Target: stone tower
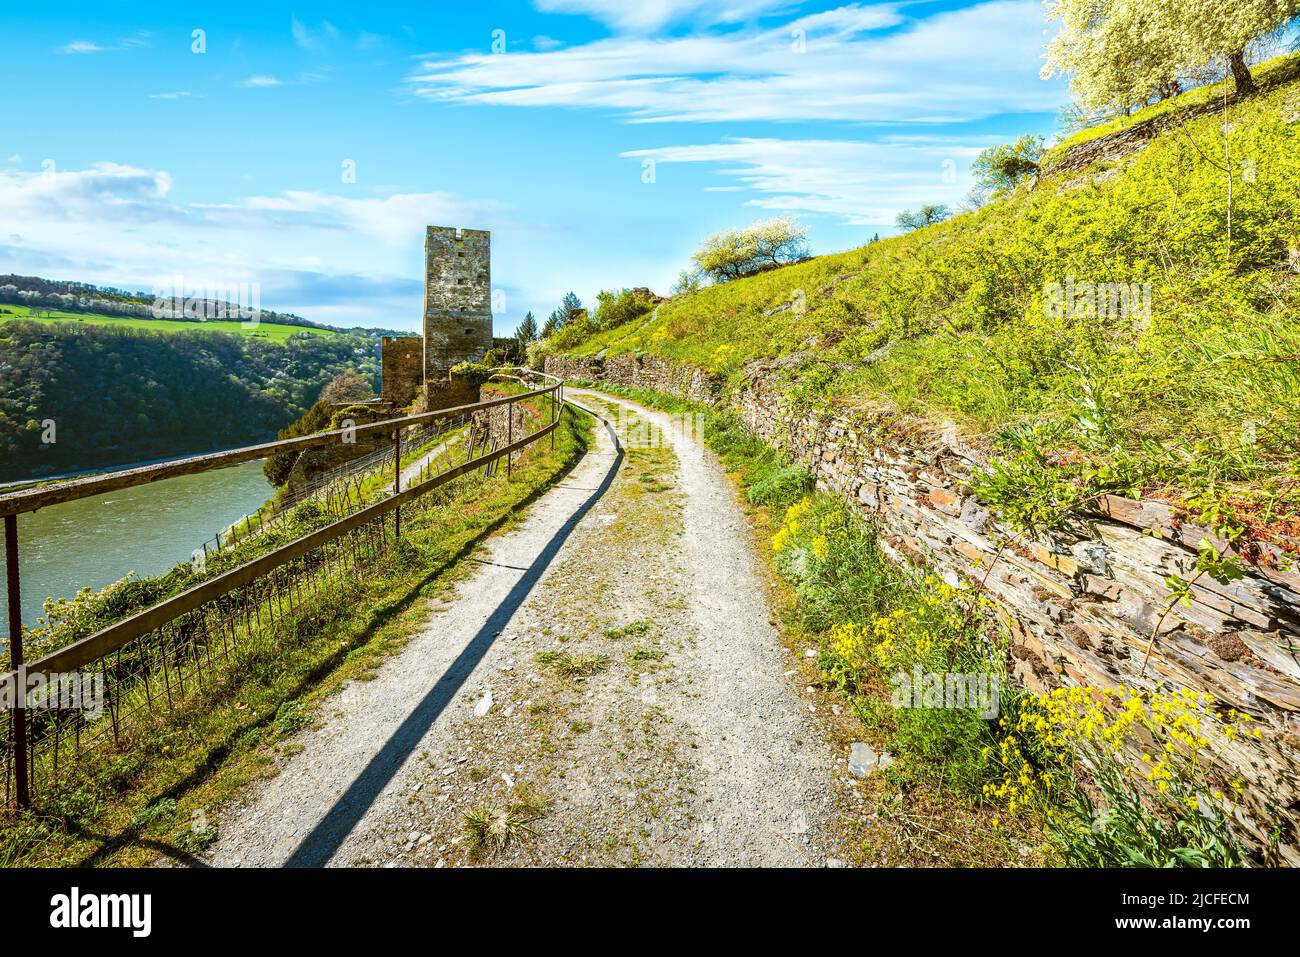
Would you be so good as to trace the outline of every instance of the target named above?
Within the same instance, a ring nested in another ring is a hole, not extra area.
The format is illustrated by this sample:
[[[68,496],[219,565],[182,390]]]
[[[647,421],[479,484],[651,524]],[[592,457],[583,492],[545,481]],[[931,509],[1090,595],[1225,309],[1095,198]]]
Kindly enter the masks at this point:
[[[481,361],[493,342],[490,290],[490,231],[436,226],[428,226],[425,245],[426,271],[424,317],[424,375],[426,386],[446,379],[449,368],[463,361]]]

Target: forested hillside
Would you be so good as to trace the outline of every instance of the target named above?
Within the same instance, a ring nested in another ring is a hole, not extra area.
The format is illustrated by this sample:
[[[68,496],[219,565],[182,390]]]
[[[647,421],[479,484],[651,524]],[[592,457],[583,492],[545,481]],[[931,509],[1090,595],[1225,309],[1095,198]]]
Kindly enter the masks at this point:
[[[106,326],[53,324],[13,320],[0,325],[0,482],[209,450],[275,438],[276,431],[302,414],[334,375],[350,368],[371,379],[376,371],[373,343],[361,337],[301,335],[282,344],[215,333],[157,333]]]
[[[290,313],[282,313],[264,309],[250,300],[252,288],[228,291],[243,298],[241,303],[226,298],[185,298],[190,294],[183,290],[165,290],[156,295],[141,291],[135,292],[72,281],[9,274],[0,276],[0,303],[12,303],[33,308],[108,316],[130,317],[147,320],[167,319],[192,322],[221,318],[241,319],[240,309],[257,308],[259,323],[315,329],[331,329]]]

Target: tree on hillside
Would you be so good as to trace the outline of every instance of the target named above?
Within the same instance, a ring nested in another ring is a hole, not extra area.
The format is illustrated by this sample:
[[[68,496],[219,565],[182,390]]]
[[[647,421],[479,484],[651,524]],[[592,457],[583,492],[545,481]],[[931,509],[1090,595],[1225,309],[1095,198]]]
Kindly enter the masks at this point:
[[[1037,171],[1044,147],[1043,137],[1026,135],[1018,138],[1014,143],[995,146],[981,152],[972,166],[978,188],[994,196],[1007,192]]]
[[[583,304],[573,291],[571,291],[565,295],[559,308],[559,322],[561,329],[572,320],[576,315],[584,310]]]
[[[526,351],[527,346],[538,339],[538,328],[534,314],[529,310],[514,334],[519,344],[521,353]]]
[[[542,339],[547,339],[553,336],[557,332],[561,325],[560,309],[555,309],[548,317],[544,323],[540,334]]]
[[[597,330],[611,329],[635,320],[643,316],[654,308],[655,298],[649,290],[644,288],[630,289],[625,288],[620,290],[603,290],[598,293],[596,310],[592,318],[592,327]]]
[[[1285,26],[1300,13],[1300,0],[1233,0],[1229,4],[1216,0],[1159,0],[1159,5],[1165,13],[1168,28],[1181,38],[1184,60],[1189,68],[1206,65],[1220,58],[1225,60],[1232,75],[1237,95],[1244,95],[1256,91],[1256,84],[1246,61],[1247,48],[1253,43]]]
[[[796,220],[789,218],[777,218],[755,223],[745,229],[724,231],[709,236],[692,256],[692,260],[701,272],[719,282],[751,275],[766,269],[797,261],[807,255],[806,230]]]
[[[896,218],[896,225],[905,230],[913,230],[942,222],[950,218],[951,213],[947,206],[942,204],[928,204],[922,206],[915,212],[905,210],[899,213]]]
[[[373,389],[368,381],[353,371],[338,373],[319,393],[319,401],[329,404],[341,404],[366,401],[375,397]]]
[[[675,295],[690,294],[696,292],[703,286],[705,278],[698,268],[687,270],[681,270],[670,291]]]
[[[1087,114],[1116,113],[1126,115],[1157,97],[1178,92],[1181,87],[1178,77],[1181,63],[1176,40],[1161,23],[1156,7],[1165,0],[1052,0],[1047,9],[1047,18],[1061,22],[1059,33],[1048,46],[1042,75],[1046,78],[1058,73],[1068,75],[1075,99]]]
[[[1042,76],[1068,75],[1075,98],[1088,112],[1112,111],[1125,114],[1156,99],[1180,93],[1184,78],[1198,78],[1217,65],[1227,65],[1239,96],[1253,92],[1257,86],[1246,62],[1249,45],[1284,26],[1300,12],[1300,0],[1156,0],[1048,0],[1047,17],[1060,23],[1060,31],[1048,46]]]

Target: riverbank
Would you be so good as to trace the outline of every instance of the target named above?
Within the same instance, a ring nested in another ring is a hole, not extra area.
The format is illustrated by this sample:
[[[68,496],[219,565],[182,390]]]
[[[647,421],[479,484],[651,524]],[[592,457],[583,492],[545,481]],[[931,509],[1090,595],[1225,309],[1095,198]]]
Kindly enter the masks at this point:
[[[195,549],[245,515],[255,512],[276,491],[265,481],[260,460],[221,470],[181,477],[53,506],[18,517],[23,621],[29,628],[37,622],[47,596],[72,597],[83,586],[98,590],[132,572],[143,578],[158,574],[191,557]],[[0,612],[7,616],[7,598],[0,593]]]

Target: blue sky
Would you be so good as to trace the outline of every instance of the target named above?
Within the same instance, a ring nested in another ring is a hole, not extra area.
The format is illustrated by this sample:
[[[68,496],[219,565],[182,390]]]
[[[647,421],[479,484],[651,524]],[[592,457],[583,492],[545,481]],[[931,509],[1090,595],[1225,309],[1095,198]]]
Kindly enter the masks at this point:
[[[1039,0],[974,2],[804,3],[763,0],[545,0],[473,3],[99,3],[7,3],[0,12],[0,57],[5,65],[4,130],[0,135],[0,270],[148,290],[180,284],[214,289],[258,282],[262,305],[325,322],[416,329],[420,322],[423,230],[430,223],[492,229],[497,334],[511,331],[528,308],[543,317],[570,288],[588,302],[600,288],[645,285],[665,293],[701,238],[712,232],[776,215],[796,215],[808,228],[814,253],[839,251],[891,233],[896,212],[927,202],[959,202],[970,189],[969,162],[980,149],[1024,132],[1053,133],[1064,85],[1038,78],[1045,27]]]

